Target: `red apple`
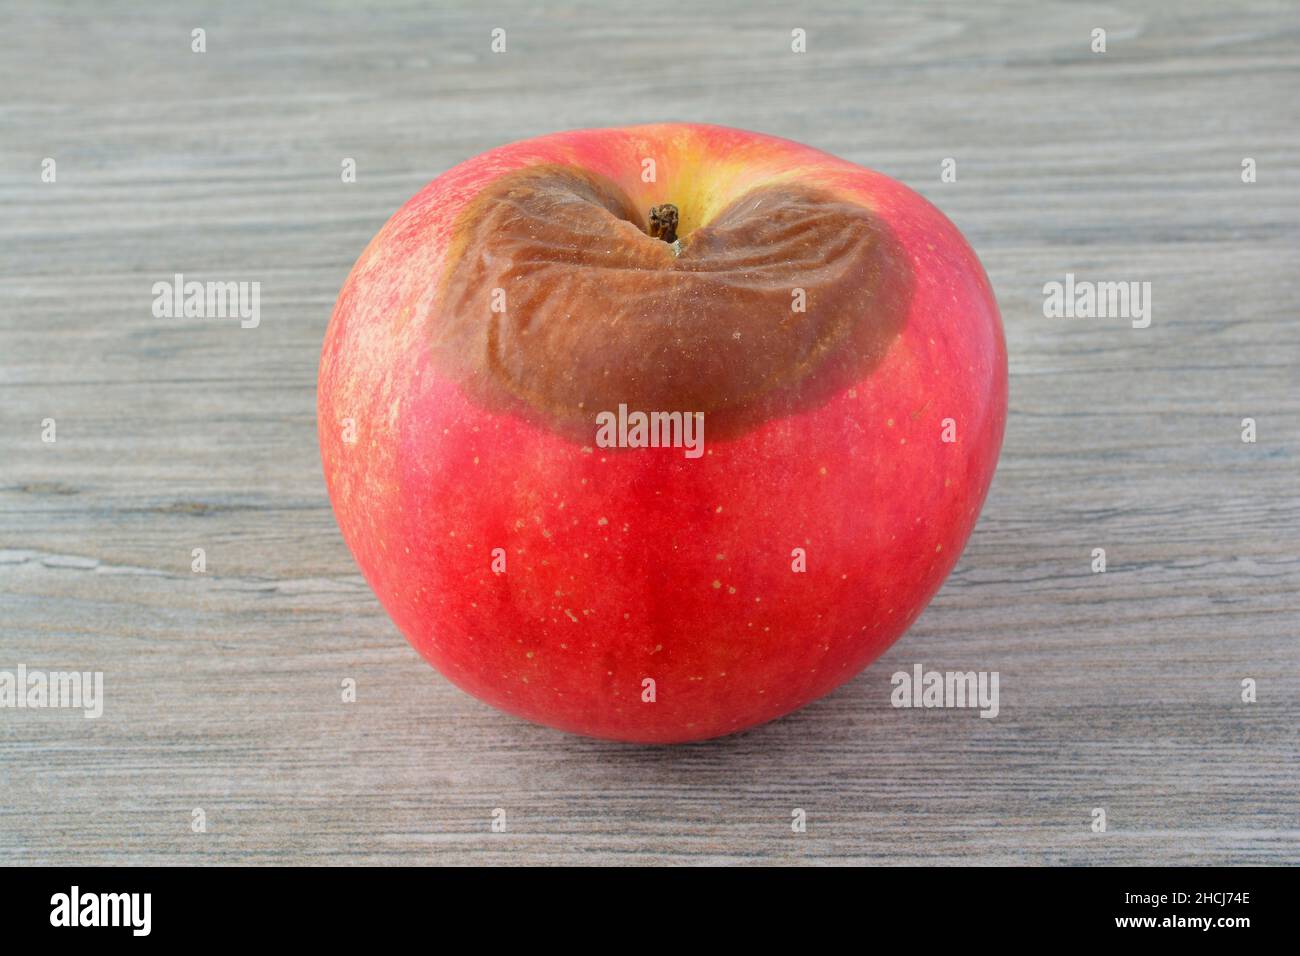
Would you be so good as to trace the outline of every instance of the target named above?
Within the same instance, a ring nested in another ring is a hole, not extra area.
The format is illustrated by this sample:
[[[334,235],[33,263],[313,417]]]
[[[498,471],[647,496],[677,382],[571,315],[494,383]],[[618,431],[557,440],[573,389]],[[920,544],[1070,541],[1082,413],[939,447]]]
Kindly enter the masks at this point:
[[[803,145],[728,128],[670,124],[555,134],[494,149],[439,176],[399,210],[364,251],[342,289],[326,336],[319,378],[319,437],[329,492],[344,538],[381,602],[414,647],[459,687],[504,710],[564,730],[627,741],[678,742],[726,734],[775,718],[822,696],[867,666],[910,625],[953,567],[976,521],[998,458],[1006,411],[1006,357],[998,309],[980,262],[954,226],[927,201],[894,180]],[[635,413],[680,413],[652,419],[656,448]]]

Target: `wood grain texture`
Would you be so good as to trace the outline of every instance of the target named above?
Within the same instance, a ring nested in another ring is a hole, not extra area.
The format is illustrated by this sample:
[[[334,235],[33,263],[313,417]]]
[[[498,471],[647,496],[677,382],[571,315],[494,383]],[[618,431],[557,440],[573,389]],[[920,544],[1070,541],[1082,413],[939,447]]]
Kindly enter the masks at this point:
[[[99,721],[61,710],[0,710],[0,863],[1300,863],[1300,331],[1300,173],[1300,12],[1276,2],[1138,4],[800,5],[736,2],[724,10],[642,4],[357,5],[298,10],[251,2],[106,13],[97,5],[7,4],[0,27],[0,668],[103,670],[107,704]],[[725,123],[801,140],[902,179],[939,204],[980,252],[1002,305],[1011,362],[1011,414],[1000,468],[980,523],[954,574],[911,632],[865,674],[798,714],[736,737],[668,750],[575,739],[501,715],[452,688],[407,647],[362,581],[333,523],[317,456],[313,391],[320,344],[334,298],[354,259],[388,216],[431,177],[490,146],[557,129],[671,119]],[[1000,672],[1001,716],[891,708],[889,675],[913,665]],[[173,275],[262,282],[262,325],[153,318],[151,285]],[[1043,318],[1042,285],[1069,272],[1086,279],[1152,282],[1154,321]],[[505,27],[509,52],[491,55],[489,32]],[[488,832],[494,807],[507,809],[508,833]],[[790,53],[792,28],[807,29],[808,53]],[[1092,548],[1107,549],[1108,573],[1090,573]],[[1090,831],[1092,808],[1107,808],[1109,832]],[[939,182],[942,158],[957,159],[957,183]],[[1107,53],[1089,51],[1092,28],[1108,30]],[[1242,418],[1257,419],[1258,443],[1240,441]],[[192,28],[207,30],[207,53],[190,53]],[[356,158],[358,182],[340,182],[342,158]],[[1241,182],[1242,157],[1257,159],[1258,182]],[[206,549],[208,574],[190,573],[194,547]],[[41,183],[42,158],[57,159],[57,183]],[[1258,703],[1239,700],[1244,677],[1258,681]],[[357,703],[340,702],[342,679],[358,681]],[[808,811],[807,833],[790,832],[794,807]],[[42,419],[57,420],[57,442],[41,442]],[[191,832],[193,809],[206,812],[207,833]]]

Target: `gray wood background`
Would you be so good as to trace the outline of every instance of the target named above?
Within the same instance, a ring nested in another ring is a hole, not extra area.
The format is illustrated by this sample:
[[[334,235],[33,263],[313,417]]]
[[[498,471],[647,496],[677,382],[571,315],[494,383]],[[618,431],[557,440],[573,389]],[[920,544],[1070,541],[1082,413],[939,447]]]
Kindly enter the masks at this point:
[[[1300,471],[1300,269],[1300,11],[1278,3],[884,5],[737,3],[710,10],[696,4],[339,4],[310,10],[247,2],[106,12],[99,4],[7,3],[0,27],[0,668],[103,670],[107,703],[99,721],[65,710],[0,710],[0,863],[1300,863]],[[717,122],[795,138],[896,176],[939,203],[979,250],[1002,305],[1011,359],[1012,407],[1001,465],[981,521],[956,571],[912,631],[864,675],[796,715],[734,738],[665,750],[571,738],[497,713],[449,686],[408,647],[367,589],[337,532],[319,470],[313,410],[318,351],[334,298],[352,262],[386,218],[429,178],[488,147],[552,130],[670,119]],[[914,665],[1000,671],[1002,715],[891,709],[889,675]],[[173,275],[262,282],[262,324],[153,318],[151,285]],[[1152,282],[1154,321],[1044,318],[1042,286],[1069,271],[1083,279]],[[492,27],[507,29],[507,54],[488,52]],[[1107,549],[1108,573],[1090,573],[1092,548]],[[794,27],[808,31],[807,54],[789,51]],[[957,183],[939,182],[944,157],[957,159]],[[807,810],[807,833],[791,832],[791,809]],[[495,807],[507,810],[507,833],[488,830]],[[1258,182],[1242,183],[1242,158],[1257,160]],[[1242,418],[1257,420],[1258,442],[1242,443]],[[356,159],[358,182],[341,183],[343,158]],[[190,52],[194,27],[206,29],[207,53]],[[208,573],[190,572],[195,547],[206,549]],[[57,160],[57,182],[40,182],[44,157]],[[1241,701],[1242,679],[1258,681],[1258,702]],[[1107,29],[1107,52],[1089,50],[1095,27]],[[1091,832],[1095,807],[1107,810],[1108,832]],[[341,702],[343,679],[357,680],[358,701]],[[56,443],[41,441],[42,419],[56,419]]]

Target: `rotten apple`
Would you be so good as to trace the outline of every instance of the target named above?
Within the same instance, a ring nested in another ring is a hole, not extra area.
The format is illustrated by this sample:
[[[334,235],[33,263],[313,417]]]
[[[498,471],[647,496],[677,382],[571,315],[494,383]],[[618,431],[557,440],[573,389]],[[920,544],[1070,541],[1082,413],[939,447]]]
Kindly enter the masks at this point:
[[[555,134],[491,150],[437,177],[395,214],[363,252],[341,291],[326,335],[319,376],[319,438],[330,497],[345,540],[382,604],[415,648],[457,685],[503,710],[568,731],[629,741],[676,742],[722,735],[775,718],[827,693],[869,664],[915,620],[955,563],[977,519],[996,465],[1006,413],[1006,357],[998,309],[981,264],[955,227],[927,201],[890,178],[793,142],[728,128],[673,124]]]

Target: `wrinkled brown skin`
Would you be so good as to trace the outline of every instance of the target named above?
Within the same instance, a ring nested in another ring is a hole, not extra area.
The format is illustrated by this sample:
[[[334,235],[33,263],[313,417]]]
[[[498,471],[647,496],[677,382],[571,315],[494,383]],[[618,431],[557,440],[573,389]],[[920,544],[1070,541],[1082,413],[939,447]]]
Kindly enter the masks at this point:
[[[362,255],[340,295],[324,346],[319,387],[320,441],[328,486],[342,532],[377,595],[412,644],[456,684],[500,708],[565,730],[622,740],[670,742],[717,736],[779,716],[831,690],[879,656],[918,615],[960,555],[993,476],[1006,412],[1006,357],[996,305],[979,262],[954,227],[923,199],[892,180],[797,144],[719,127],[669,125],[558,134],[494,150],[446,173],[399,210]],[[623,403],[632,409],[706,413],[705,455],[688,460],[679,448],[596,448],[595,415]],[[680,256],[661,236],[664,203],[677,207]],[[655,182],[642,181],[647,157],[658,167]],[[493,311],[493,289],[503,290],[505,311]],[[344,441],[346,419],[356,425],[356,443]],[[792,309],[796,288],[803,290],[806,311]]]
[[[755,187],[691,234],[679,256],[656,232],[614,182],[563,167],[535,166],[500,178],[469,205],[457,227],[465,233],[463,250],[449,270],[442,296],[445,320],[434,332],[435,360],[495,407],[511,407],[575,436],[590,435],[594,411],[625,404],[634,409],[687,409],[705,413],[711,435],[721,437],[751,421],[815,402],[830,388],[858,379],[894,338],[905,316],[911,276],[901,250],[882,222],[869,211],[818,189],[794,183]],[[492,313],[493,290],[505,291],[506,312]],[[802,312],[794,309],[795,288],[803,288]]]

